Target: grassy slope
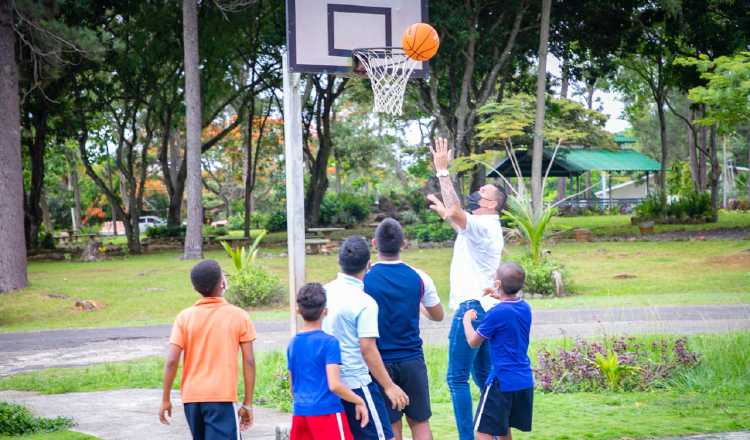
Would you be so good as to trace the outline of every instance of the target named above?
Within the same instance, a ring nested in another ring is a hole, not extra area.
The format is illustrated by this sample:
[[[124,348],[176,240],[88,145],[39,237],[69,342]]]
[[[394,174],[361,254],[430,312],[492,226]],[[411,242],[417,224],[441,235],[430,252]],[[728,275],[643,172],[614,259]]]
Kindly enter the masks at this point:
[[[750,303],[750,245],[749,241],[688,241],[684,242],[625,242],[563,243],[550,247],[551,255],[567,265],[577,295],[560,299],[535,300],[534,305],[539,308],[602,307],[672,304]],[[176,252],[166,252],[93,263],[65,262],[32,262],[29,267],[31,286],[23,290],[5,294],[0,305],[0,332],[47,328],[140,325],[170,322],[179,310],[192,304],[197,297],[190,287],[187,274],[193,262],[180,260]],[[447,300],[449,267],[452,251],[448,249],[413,249],[405,252],[403,256],[406,261],[431,273],[443,300]],[[337,265],[335,256],[307,256],[307,280],[325,281],[335,276]],[[105,309],[94,312],[79,312],[73,305],[75,298],[92,299],[105,303]],[[263,263],[285,280],[287,267],[286,257],[262,258]],[[285,306],[276,309],[252,310],[253,319],[286,318]],[[210,251],[205,257],[218,259],[228,271],[233,270],[222,251]],[[518,246],[507,246],[510,256],[522,254],[523,249]],[[66,294],[68,299],[49,298],[47,294]],[[621,274],[635,275],[629,279],[614,279]]]
[[[675,381],[671,389],[648,392],[619,393],[609,392],[599,393],[535,394],[534,432],[530,434],[514,433],[514,439],[596,439],[641,438],[702,432],[713,432],[750,429],[750,402],[747,398],[750,388],[750,332],[720,335],[693,336],[688,339],[690,348],[703,354],[701,363]],[[100,390],[137,387],[157,387],[161,385],[162,361],[154,357],[125,363],[27,373],[0,379],[0,389],[29,390],[48,393]],[[429,347],[426,352],[433,408],[432,423],[436,439],[454,439],[456,435],[448,390],[444,380],[447,360],[446,348]],[[279,404],[288,394],[278,387],[278,375],[285,367],[284,357],[277,352],[259,356],[259,375],[256,388],[258,398],[264,398],[267,405]],[[542,345],[549,347],[557,345],[562,341],[546,341],[532,344],[532,353]]]
[[[58,431],[58,432],[34,434],[22,436],[4,436],[0,435],[0,440],[94,440],[98,438],[96,437],[72,431]]]

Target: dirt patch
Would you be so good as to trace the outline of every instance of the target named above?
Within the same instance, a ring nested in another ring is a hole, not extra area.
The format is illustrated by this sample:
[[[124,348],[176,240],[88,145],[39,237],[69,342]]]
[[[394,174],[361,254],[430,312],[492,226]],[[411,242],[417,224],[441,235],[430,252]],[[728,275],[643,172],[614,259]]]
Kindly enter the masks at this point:
[[[707,259],[706,262],[711,266],[719,267],[723,269],[746,270],[750,270],[750,253],[746,250],[738,253],[726,256],[714,257]]]
[[[615,279],[632,279],[637,278],[637,276],[632,274],[619,274],[612,277]]]

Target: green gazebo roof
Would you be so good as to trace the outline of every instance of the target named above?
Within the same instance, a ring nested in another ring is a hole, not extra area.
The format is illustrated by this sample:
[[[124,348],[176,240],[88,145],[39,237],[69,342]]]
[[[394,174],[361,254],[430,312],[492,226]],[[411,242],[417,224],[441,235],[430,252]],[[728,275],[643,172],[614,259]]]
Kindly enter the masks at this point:
[[[657,172],[662,170],[659,162],[639,152],[629,149],[610,150],[606,149],[588,148],[574,149],[562,148],[558,150],[549,176],[563,177],[576,176],[591,171]],[[516,176],[509,158],[505,158],[488,173],[488,177]],[[531,177],[531,153],[526,150],[515,153],[521,170],[524,177]],[[546,170],[552,157],[554,150],[546,148],[543,151],[543,160],[542,169]]]
[[[628,136],[624,134],[620,133],[616,134],[615,134],[613,139],[616,144],[621,145],[628,144],[632,144],[636,143],[636,138],[631,136]]]

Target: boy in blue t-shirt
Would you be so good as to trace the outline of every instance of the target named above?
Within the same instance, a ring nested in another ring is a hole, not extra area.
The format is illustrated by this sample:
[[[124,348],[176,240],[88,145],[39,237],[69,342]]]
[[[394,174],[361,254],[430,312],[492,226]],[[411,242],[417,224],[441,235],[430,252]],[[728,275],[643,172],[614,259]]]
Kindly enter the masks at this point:
[[[525,271],[515,263],[501,263],[496,272],[495,290],[486,293],[501,301],[489,310],[475,332],[473,323],[476,319],[476,311],[469,311],[464,315],[463,324],[468,344],[473,347],[477,347],[485,340],[489,341],[492,366],[492,370],[485,385],[475,419],[474,430],[477,434],[477,440],[490,440],[494,437],[504,440],[511,440],[511,427],[527,432],[531,431],[532,423],[534,381],[528,353],[529,338],[532,319],[531,308],[527,302],[517,296],[525,281]]]
[[[356,417],[363,427],[368,424],[368,411],[364,400],[349,389],[340,379],[341,350],[336,338],[325,333],[321,329],[322,318],[326,312],[326,295],[323,286],[317,283],[309,283],[301,288],[297,296],[298,313],[303,317],[304,324],[300,332],[291,340],[287,352],[288,367],[293,397],[293,420],[290,440],[353,440],[341,399],[353,403],[355,407]]]

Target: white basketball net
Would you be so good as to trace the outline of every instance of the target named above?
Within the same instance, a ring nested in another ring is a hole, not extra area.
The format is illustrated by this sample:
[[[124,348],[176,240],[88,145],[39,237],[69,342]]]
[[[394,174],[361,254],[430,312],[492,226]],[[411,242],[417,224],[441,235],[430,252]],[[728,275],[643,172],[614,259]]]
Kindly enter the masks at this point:
[[[368,49],[354,49],[353,54],[365,69],[370,80],[374,98],[373,111],[395,115],[401,115],[406,85],[418,61],[408,57],[401,48],[372,48]]]

